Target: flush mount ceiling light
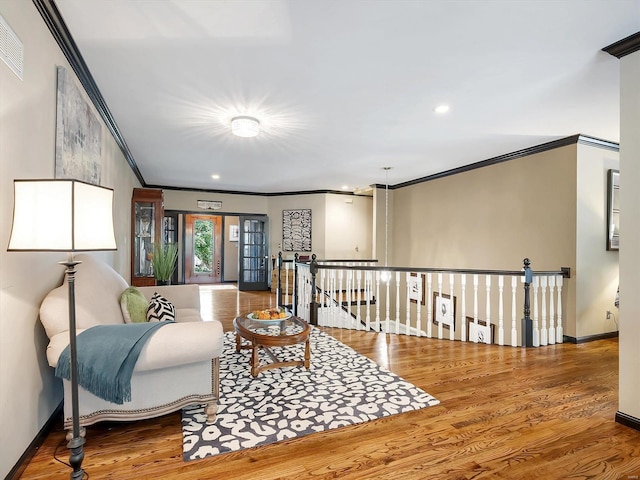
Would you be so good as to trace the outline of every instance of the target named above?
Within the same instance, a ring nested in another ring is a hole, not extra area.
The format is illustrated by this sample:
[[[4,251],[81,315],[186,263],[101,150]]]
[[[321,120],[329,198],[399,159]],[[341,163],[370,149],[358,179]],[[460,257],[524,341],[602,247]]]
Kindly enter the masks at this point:
[[[441,104],[434,108],[434,112],[442,114],[448,112],[450,109],[449,105],[443,104]]]
[[[253,137],[257,136],[260,132],[260,122],[256,118],[248,116],[236,116],[231,121],[231,129],[233,134],[240,137]]]

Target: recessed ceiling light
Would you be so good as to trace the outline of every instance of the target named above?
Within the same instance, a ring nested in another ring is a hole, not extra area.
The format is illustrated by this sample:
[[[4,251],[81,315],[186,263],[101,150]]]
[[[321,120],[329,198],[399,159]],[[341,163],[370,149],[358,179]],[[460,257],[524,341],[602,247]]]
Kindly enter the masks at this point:
[[[349,189],[348,185],[344,185],[340,188],[342,188],[342,190],[349,190]]]
[[[257,136],[260,132],[260,122],[256,118],[248,116],[236,116],[231,121],[231,125],[232,133],[237,136],[244,137],[253,137]]]
[[[220,179],[220,175],[218,174],[212,174],[211,177],[212,179],[216,180]]]
[[[449,105],[443,104],[442,105],[438,105],[438,106],[434,108],[434,112],[439,113],[445,113],[449,111],[450,109]]]

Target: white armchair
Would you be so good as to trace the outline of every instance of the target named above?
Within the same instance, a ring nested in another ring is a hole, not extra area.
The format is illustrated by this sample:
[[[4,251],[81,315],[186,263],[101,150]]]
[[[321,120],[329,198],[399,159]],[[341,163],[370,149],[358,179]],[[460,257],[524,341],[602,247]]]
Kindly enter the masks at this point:
[[[222,325],[217,321],[201,321],[199,289],[197,285],[174,285],[176,286],[139,287],[148,300],[156,291],[172,302],[176,308],[176,322],[157,329],[143,347],[134,369],[131,381],[131,401],[121,405],[105,401],[79,386],[79,403],[80,425],[84,426],[107,420],[119,420],[126,421],[156,417],[193,404],[206,404],[208,421],[214,422],[219,394],[219,357],[222,350],[223,334]],[[119,300],[121,294],[128,286],[124,279],[108,265],[88,255],[79,255],[75,258],[83,262],[76,267],[75,293],[77,334],[92,326],[125,323]],[[47,350],[48,364],[55,368],[61,353],[69,343],[68,308],[68,287],[65,276],[64,284],[50,292],[45,298],[40,309],[40,319],[50,340]],[[71,386],[69,380],[63,380],[64,394],[64,424],[67,429],[71,427]]]

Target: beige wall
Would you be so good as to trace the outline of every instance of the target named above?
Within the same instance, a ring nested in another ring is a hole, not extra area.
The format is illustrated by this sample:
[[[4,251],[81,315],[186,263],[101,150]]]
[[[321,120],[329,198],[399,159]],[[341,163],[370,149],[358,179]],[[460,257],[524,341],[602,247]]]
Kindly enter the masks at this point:
[[[326,197],[326,225],[324,230],[325,240],[325,246],[324,259],[372,259],[372,246],[371,227],[373,206],[372,197],[364,196],[352,196],[329,194]]]
[[[565,265],[575,271],[576,215],[576,144],[542,153],[395,190],[393,205],[393,264],[400,266],[519,270],[525,257],[529,257],[535,270],[557,270]],[[567,300],[564,305],[565,335],[575,336],[575,283],[573,279],[567,282]]]
[[[640,187],[640,134],[640,88],[640,50],[621,59],[621,120],[620,165],[621,179],[620,195],[621,221],[620,230],[620,304],[619,319],[620,323],[619,366],[619,411],[632,416],[640,422],[640,355],[638,347],[640,343]]]
[[[72,71],[33,4],[22,0],[3,0],[0,4],[0,13],[24,44],[24,80],[20,80],[4,63],[0,62],[0,243],[0,333],[0,445],[0,477],[4,477],[12,468],[62,400],[62,385],[46,362],[45,351],[48,340],[38,319],[39,306],[46,293],[62,282],[63,268],[56,262],[67,259],[65,254],[7,252],[13,205],[13,179],[54,178],[55,168],[56,94],[56,66],[61,65]],[[128,213],[116,216],[115,228],[118,251],[97,254],[128,278],[129,268],[130,229],[129,218],[131,192],[137,181],[107,129],[102,127],[102,185],[115,189],[114,210]]]
[[[610,310],[617,316],[614,305],[618,281],[618,251],[606,251],[607,227],[607,178],[609,169],[619,169],[619,153],[610,150],[579,144],[577,159],[577,198],[576,202],[577,220],[576,251],[576,268],[570,281],[576,284],[576,337],[582,337],[618,330],[613,315],[608,320],[605,313]]]
[[[394,224],[394,264],[430,267],[481,268],[516,270],[521,269],[523,258],[530,257],[533,268],[539,270],[557,269],[562,266],[574,266],[576,212],[575,207],[576,146],[572,145],[538,154],[395,190],[393,210]]]
[[[268,213],[268,201],[269,197],[256,195],[245,195],[225,194],[191,191],[164,190],[164,208],[167,210],[175,210],[202,213],[203,211],[197,208],[197,200],[216,201],[222,201],[222,208],[218,210],[204,211],[205,213],[220,214],[264,214]]]
[[[224,249],[224,260],[223,277],[224,281],[238,281],[238,270],[239,266],[238,262],[239,254],[239,241],[229,241],[229,227],[232,225],[238,226],[239,221],[239,217],[235,216],[225,216],[224,219],[225,238]]]
[[[320,258],[325,258],[325,228],[326,217],[325,194],[308,194],[304,195],[289,195],[274,197],[268,197],[268,206],[270,229],[270,252],[277,257],[278,252],[282,250],[282,211],[286,209],[312,209],[312,252],[283,252],[283,258],[293,258],[295,253],[304,255],[315,254]]]
[[[186,191],[164,190],[164,202],[166,210],[197,211],[197,200],[213,200],[222,201],[222,208],[210,213],[225,214],[267,214],[269,219],[269,244],[270,254],[276,256],[282,248],[282,211],[288,209],[312,209],[312,252],[320,258],[371,258],[372,252],[371,232],[372,228],[372,197],[335,194],[310,194],[271,196],[220,194]],[[284,258],[293,258],[295,253],[306,254],[310,252],[283,252]],[[348,230],[349,236],[343,233]]]

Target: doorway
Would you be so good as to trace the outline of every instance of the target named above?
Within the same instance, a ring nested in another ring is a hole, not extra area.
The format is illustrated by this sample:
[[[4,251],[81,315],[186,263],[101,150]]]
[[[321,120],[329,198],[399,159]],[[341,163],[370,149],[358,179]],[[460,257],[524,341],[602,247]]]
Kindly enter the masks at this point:
[[[186,214],[185,219],[185,262],[184,266],[185,278],[185,283],[221,283],[222,261],[222,216],[216,215],[206,215]]]
[[[238,288],[240,291],[263,290],[268,290],[268,270],[269,266],[268,257],[268,219],[264,216],[240,216],[239,227],[239,244],[239,275]]]

